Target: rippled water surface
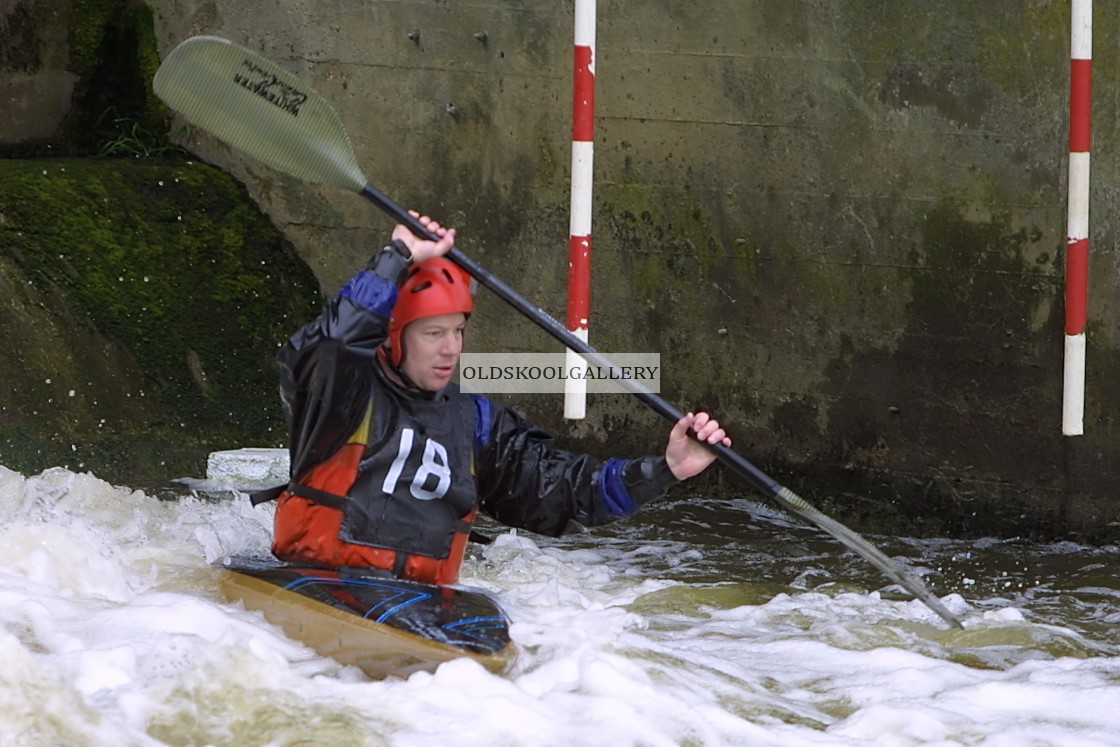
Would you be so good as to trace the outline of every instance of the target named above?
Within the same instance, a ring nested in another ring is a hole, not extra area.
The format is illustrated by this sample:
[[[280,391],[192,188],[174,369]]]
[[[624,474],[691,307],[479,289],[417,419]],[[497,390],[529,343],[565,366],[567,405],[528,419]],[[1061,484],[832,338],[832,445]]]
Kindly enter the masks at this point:
[[[1120,745],[1119,553],[1116,548],[1001,540],[867,538],[918,573],[966,627],[955,631],[833,540],[757,501],[675,497],[622,524],[555,540],[483,527],[498,538],[490,546],[473,546],[462,582],[498,593],[514,623],[511,632],[521,651],[513,672],[497,677],[469,661],[450,662],[433,673],[373,681],[288,639],[256,614],[222,602],[211,563],[230,555],[267,553],[271,516],[228,491],[137,491],[60,468],[25,476],[0,467],[0,744],[5,745],[1038,745]]]

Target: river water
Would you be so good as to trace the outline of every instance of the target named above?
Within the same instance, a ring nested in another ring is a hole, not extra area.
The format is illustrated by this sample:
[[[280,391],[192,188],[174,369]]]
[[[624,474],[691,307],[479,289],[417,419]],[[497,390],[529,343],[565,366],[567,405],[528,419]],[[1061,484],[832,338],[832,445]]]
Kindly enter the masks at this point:
[[[1120,550],[1004,540],[867,538],[918,573],[966,627],[954,631],[833,540],[756,500],[675,495],[624,524],[554,540],[487,527],[496,542],[472,548],[462,583],[498,593],[513,621],[511,634],[522,651],[513,671],[500,677],[462,659],[405,679],[373,681],[286,638],[258,615],[222,602],[211,563],[232,555],[268,553],[270,509],[250,507],[244,495],[207,490],[190,481],[157,490],[134,490],[61,468],[25,476],[0,466],[0,746],[260,745],[542,746],[809,745],[1120,745]]]

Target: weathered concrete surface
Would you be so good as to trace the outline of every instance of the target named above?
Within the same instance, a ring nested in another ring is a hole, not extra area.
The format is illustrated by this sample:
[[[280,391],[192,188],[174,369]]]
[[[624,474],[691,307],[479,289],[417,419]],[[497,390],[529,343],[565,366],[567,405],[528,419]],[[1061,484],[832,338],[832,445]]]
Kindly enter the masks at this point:
[[[0,100],[5,104],[0,110],[0,128],[6,142],[15,142],[52,135],[61,131],[63,121],[70,110],[72,93],[78,76],[69,68],[67,36],[70,24],[69,0],[44,0],[40,2],[7,2],[0,4],[0,38],[6,39],[0,57]]]
[[[1116,140],[1116,19],[1098,12],[1092,215],[1093,254],[1085,437],[1060,436],[1069,4],[1055,1],[840,3],[821,0],[702,0],[680,3],[633,0],[599,7],[594,272],[592,343],[603,351],[660,351],[665,398],[685,408],[712,407],[730,423],[740,451],[780,480],[861,527],[878,520],[923,531],[1117,538],[1117,404],[1115,217],[1110,210],[1118,164],[1107,144]],[[217,34],[257,50],[299,74],[339,110],[367,176],[388,195],[461,227],[460,247],[559,318],[564,311],[572,57],[570,3],[308,2],[287,3],[152,1],[160,54],[192,34]],[[385,239],[389,223],[362,199],[278,174],[196,131],[182,144],[238,177],[307,261],[329,293]],[[593,399],[586,423],[563,424],[558,397],[517,402],[577,445],[641,452],[665,430],[654,417],[621,397]],[[474,350],[555,349],[555,345],[491,297],[482,297],[469,342]]]

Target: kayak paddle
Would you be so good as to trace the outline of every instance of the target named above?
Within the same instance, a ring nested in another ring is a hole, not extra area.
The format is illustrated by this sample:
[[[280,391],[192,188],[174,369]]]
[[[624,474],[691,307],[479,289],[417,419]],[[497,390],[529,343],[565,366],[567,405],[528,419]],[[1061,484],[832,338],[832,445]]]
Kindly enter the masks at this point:
[[[357,192],[419,236],[436,239],[415,217],[368,182],[357,162],[348,134],[332,106],[292,74],[260,55],[217,36],[195,36],[179,44],[161,64],[152,82],[156,94],[193,124],[273,168],[303,180]],[[728,446],[705,444],[723,464],[761,492],[833,536],[910,593],[953,627],[963,627],[959,619],[943,606],[922,581],[843,524],[826,515],[792,491],[776,482]],[[559,342],[583,356],[589,363],[614,371],[618,368],[605,356],[454,247],[447,256],[485,286]],[[641,401],[672,424],[684,414],[636,380],[619,377],[623,385]]]

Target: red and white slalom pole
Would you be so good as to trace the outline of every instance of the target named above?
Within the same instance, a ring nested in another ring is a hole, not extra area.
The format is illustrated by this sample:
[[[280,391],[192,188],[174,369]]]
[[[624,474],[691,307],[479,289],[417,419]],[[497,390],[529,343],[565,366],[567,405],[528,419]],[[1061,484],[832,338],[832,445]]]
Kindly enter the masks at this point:
[[[1084,431],[1084,398],[1089,246],[1089,206],[1092,66],[1092,0],[1072,0],[1071,27],[1070,130],[1065,305],[1065,350],[1062,427],[1064,436],[1082,435]]]
[[[569,331],[584,342],[588,340],[590,308],[590,271],[593,172],[596,0],[575,0],[573,110],[571,176],[569,259],[569,289],[567,323]],[[565,384],[564,418],[583,419],[586,413],[586,378],[567,377]],[[569,349],[566,353],[566,371],[587,366],[582,357]]]

